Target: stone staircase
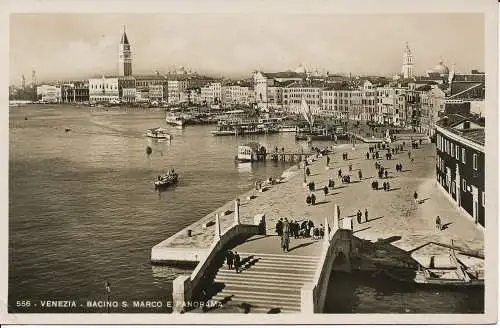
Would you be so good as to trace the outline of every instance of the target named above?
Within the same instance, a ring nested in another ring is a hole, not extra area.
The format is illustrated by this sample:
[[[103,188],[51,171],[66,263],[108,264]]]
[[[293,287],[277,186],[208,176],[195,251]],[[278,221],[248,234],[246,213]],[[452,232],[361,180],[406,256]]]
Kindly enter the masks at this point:
[[[300,312],[301,296],[301,289],[304,284],[312,282],[320,257],[291,255],[287,253],[275,254],[263,254],[239,253],[243,264],[243,271],[237,274],[234,269],[229,271],[225,263],[218,271],[214,280],[214,287],[217,292],[210,300],[222,303],[222,307],[217,309],[216,312],[267,313]]]

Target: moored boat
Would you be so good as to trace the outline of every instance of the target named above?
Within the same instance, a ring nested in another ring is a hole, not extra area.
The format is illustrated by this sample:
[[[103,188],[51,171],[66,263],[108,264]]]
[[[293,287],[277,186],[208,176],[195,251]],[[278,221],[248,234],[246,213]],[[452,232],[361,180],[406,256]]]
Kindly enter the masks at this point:
[[[262,160],[265,160],[267,153],[266,148],[260,144],[253,142],[251,142],[244,145],[239,146],[237,155],[235,159],[238,162],[250,162]]]
[[[184,126],[185,122],[184,118],[180,116],[178,116],[174,114],[167,114],[166,117],[166,122],[169,124],[182,127]]]

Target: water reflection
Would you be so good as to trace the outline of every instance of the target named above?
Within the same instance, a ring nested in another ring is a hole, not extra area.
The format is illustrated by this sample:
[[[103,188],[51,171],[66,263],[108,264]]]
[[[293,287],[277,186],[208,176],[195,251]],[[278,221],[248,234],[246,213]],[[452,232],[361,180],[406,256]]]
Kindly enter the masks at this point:
[[[250,162],[246,162],[242,163],[237,163],[236,165],[238,173],[250,173],[252,170],[252,163]]]

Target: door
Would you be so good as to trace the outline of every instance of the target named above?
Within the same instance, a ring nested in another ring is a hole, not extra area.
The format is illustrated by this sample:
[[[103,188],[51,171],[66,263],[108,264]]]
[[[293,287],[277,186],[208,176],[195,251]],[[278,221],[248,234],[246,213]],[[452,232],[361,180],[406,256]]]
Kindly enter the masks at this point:
[[[471,186],[472,190],[473,200],[473,218],[475,223],[478,223],[478,190],[475,186]]]

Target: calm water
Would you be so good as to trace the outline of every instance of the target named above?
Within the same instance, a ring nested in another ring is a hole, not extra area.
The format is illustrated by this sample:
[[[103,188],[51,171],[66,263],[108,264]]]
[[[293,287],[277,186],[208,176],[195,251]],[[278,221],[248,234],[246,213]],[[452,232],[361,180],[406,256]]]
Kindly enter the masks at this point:
[[[163,111],[91,111],[87,108],[55,106],[31,106],[10,109],[9,198],[9,304],[12,311],[41,311],[37,308],[23,309],[14,307],[18,300],[74,300],[78,302],[104,299],[104,281],[112,282],[112,300],[167,300],[171,298],[171,282],[177,276],[189,270],[149,264],[151,247],[250,188],[256,179],[280,175],[286,166],[280,163],[266,163],[239,165],[232,163],[238,145],[251,139],[230,137],[211,137],[208,126],[189,127],[182,130],[172,127],[173,140],[169,143],[151,141],[143,136],[145,129],[164,125]],[[470,292],[445,292],[436,297],[434,292],[422,290],[418,292],[374,287],[372,279],[351,276],[342,278],[342,292],[330,293],[329,312],[401,312],[401,298],[406,299],[413,312],[481,312],[483,307],[482,298]],[[182,176],[178,186],[161,193],[155,191],[152,184],[154,177],[172,167]],[[300,148],[291,134],[251,137],[270,149],[275,146],[296,149]],[[149,157],[144,150],[149,144],[154,152]],[[381,294],[384,298],[383,305],[378,301]]]

